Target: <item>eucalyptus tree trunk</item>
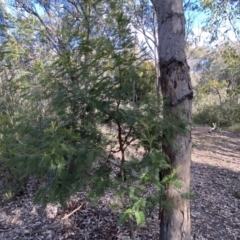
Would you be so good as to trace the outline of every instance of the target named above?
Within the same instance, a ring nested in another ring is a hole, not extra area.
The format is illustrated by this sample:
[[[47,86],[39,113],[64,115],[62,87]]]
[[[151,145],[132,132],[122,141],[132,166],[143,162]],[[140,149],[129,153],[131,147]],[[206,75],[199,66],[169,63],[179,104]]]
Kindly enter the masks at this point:
[[[182,182],[182,189],[176,189],[171,185],[166,186],[165,193],[165,198],[172,208],[161,210],[160,236],[160,240],[191,240],[190,227],[190,207],[189,200],[182,197],[182,193],[187,193],[191,190],[189,189],[190,181],[190,168],[191,146],[191,130],[190,126],[191,118],[191,108],[193,93],[189,73],[189,68],[186,60],[185,49],[185,20],[183,11],[182,0],[153,0],[157,16],[158,24],[158,40],[159,45],[158,52],[159,58],[160,76],[159,80],[160,82],[162,95],[164,100],[164,119],[172,124],[166,130],[163,134],[164,135],[163,150],[169,158],[171,165],[171,171],[177,168],[179,180]],[[171,142],[166,138],[168,131],[173,131],[173,126],[180,122],[179,121],[187,123],[187,133],[183,134],[179,132],[175,133]],[[170,172],[164,173],[169,174]]]

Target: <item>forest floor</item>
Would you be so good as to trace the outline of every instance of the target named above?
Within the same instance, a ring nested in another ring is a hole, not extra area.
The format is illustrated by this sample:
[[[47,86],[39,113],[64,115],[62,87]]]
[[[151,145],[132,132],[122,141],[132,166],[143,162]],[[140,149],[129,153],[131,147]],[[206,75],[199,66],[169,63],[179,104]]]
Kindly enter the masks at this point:
[[[193,144],[191,174],[191,190],[195,193],[195,197],[191,201],[192,239],[233,240],[240,240],[240,137],[227,131],[208,133],[206,127],[196,127],[193,131]],[[35,240],[41,239],[48,240],[59,240],[64,239],[73,240],[110,240],[119,239],[126,240],[131,239],[127,226],[120,227],[116,225],[118,215],[107,208],[106,203],[111,200],[111,196],[107,196],[103,198],[97,207],[92,206],[84,202],[84,193],[79,193],[72,197],[69,201],[67,209],[63,210],[58,204],[50,204],[45,208],[38,205],[34,205],[31,200],[33,191],[30,183],[29,186],[24,194],[10,201],[4,201],[0,198],[0,240],[26,240],[30,239]],[[136,231],[137,239],[142,240],[153,240],[158,239],[159,224],[157,210],[147,219],[147,224]],[[2,179],[0,179],[0,193],[4,192],[2,185]]]

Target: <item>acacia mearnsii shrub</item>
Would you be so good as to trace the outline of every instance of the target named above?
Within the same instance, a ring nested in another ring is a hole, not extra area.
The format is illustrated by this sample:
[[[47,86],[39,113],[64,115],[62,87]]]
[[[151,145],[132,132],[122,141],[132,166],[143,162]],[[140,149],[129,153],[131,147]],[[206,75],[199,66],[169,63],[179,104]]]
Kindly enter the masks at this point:
[[[1,129],[0,149],[2,158],[17,179],[27,179],[31,176],[38,178],[39,182],[35,198],[39,202],[43,203],[59,201],[64,205],[69,196],[80,190],[88,193],[88,201],[93,201],[111,189],[123,202],[124,208],[122,220],[136,218],[138,224],[144,222],[144,209],[158,204],[165,185],[170,183],[180,188],[176,171],[159,182],[159,172],[169,167],[166,157],[161,151],[162,139],[162,131],[169,128],[169,121],[164,120],[159,109],[159,101],[153,94],[156,76],[154,69],[140,50],[136,51],[134,35],[131,31],[129,19],[125,13],[122,4],[117,1],[102,1],[96,4],[83,2],[81,9],[67,1],[64,1],[65,6],[60,8],[56,1],[50,1],[42,7],[48,14],[41,15],[28,5],[17,6],[28,12],[24,15],[8,15],[8,19],[12,19],[11,26],[14,30],[8,32],[7,40],[1,46],[2,63],[1,68],[2,91],[1,106],[3,110],[0,115]],[[180,123],[170,129],[184,132],[184,124]],[[138,157],[130,152],[143,148],[143,155]],[[150,184],[156,190],[152,195],[148,192]],[[169,138],[175,134],[169,131]],[[160,202],[164,207],[164,198]]]

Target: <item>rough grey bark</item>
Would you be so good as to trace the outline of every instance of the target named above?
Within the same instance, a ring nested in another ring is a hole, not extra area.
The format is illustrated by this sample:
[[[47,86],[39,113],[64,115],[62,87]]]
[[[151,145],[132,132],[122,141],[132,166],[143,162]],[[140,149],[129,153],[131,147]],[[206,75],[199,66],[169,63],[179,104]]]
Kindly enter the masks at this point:
[[[178,121],[191,122],[191,108],[193,93],[189,73],[189,68],[186,60],[185,49],[185,22],[182,3],[182,0],[153,0],[158,20],[158,35],[159,41],[158,55],[159,53],[160,82],[162,95],[164,100],[164,118],[172,123],[172,127]],[[190,176],[191,141],[191,129],[189,123],[187,126],[188,130],[186,134],[176,133],[173,140],[175,143],[174,145],[165,138],[163,145],[163,150],[169,158],[171,165],[171,171],[177,168],[179,180],[182,182],[183,187],[179,190],[170,185],[165,188],[165,199],[173,206],[169,209],[161,209],[160,240],[191,240],[190,225],[190,209],[189,200],[182,198],[180,194],[189,192]],[[166,131],[172,131],[171,126]]]

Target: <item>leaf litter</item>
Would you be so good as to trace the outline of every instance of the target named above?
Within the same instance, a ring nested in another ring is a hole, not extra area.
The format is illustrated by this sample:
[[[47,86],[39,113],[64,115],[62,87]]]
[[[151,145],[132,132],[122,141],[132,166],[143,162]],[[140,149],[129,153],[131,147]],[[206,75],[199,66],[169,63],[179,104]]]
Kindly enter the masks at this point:
[[[193,144],[191,174],[191,190],[195,195],[191,202],[191,213],[192,239],[197,240],[213,239],[226,240],[240,240],[240,137],[228,131],[208,133],[206,127],[196,127],[193,131]],[[48,204],[44,209],[42,206],[33,204],[32,199],[34,188],[30,181],[24,194],[10,201],[5,201],[0,198],[0,240],[16,239],[23,240],[62,240],[66,239],[71,240],[116,240],[120,239],[125,240],[131,239],[130,231],[127,226],[117,226],[119,215],[108,208],[107,203],[111,202],[112,197],[110,193],[101,199],[97,207],[85,202],[85,193],[79,192],[70,198],[66,209],[64,209],[58,204]],[[137,229],[136,236],[138,240],[150,239],[155,240],[159,239],[159,227],[158,210],[156,209],[147,219],[146,225]],[[1,175],[0,185],[3,186],[3,179]],[[0,192],[4,192],[4,188],[1,187]]]

